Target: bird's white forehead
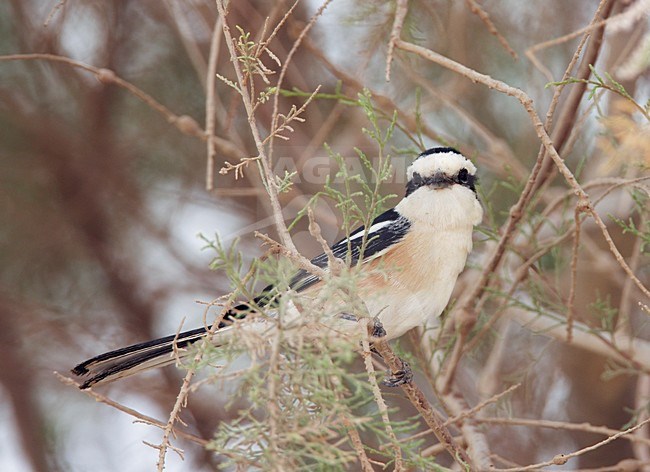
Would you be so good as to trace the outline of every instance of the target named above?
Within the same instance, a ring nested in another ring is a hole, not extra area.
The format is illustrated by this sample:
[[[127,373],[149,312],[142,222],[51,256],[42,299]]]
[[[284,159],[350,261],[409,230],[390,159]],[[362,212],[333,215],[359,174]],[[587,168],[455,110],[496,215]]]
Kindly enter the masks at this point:
[[[462,155],[452,151],[433,153],[419,157],[407,168],[407,176],[410,181],[415,171],[423,177],[428,177],[438,173],[443,173],[449,175],[454,175],[464,168],[473,176],[477,170],[473,163]]]

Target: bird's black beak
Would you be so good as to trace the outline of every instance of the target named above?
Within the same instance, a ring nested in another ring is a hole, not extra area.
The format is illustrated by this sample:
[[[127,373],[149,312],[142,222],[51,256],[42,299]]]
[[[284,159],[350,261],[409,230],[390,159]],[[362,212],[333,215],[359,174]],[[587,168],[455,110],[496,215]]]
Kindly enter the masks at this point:
[[[437,190],[447,188],[455,183],[452,178],[441,172],[435,173],[433,176],[424,178],[419,174],[415,172],[410,180],[407,184],[407,188],[406,197],[417,189],[424,186]]]
[[[436,189],[442,189],[447,188],[454,184],[453,179],[441,172],[439,172],[430,177],[426,179],[426,185],[431,188]]]

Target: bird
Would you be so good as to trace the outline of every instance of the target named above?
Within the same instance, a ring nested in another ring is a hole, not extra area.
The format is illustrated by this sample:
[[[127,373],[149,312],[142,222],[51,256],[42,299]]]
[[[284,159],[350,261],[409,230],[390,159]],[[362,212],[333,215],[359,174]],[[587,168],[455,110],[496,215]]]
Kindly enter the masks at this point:
[[[449,147],[435,147],[423,151],[407,168],[407,180],[405,196],[395,206],[376,217],[367,230],[363,225],[331,246],[331,254],[323,253],[311,259],[311,263],[322,270],[318,275],[306,269],[299,269],[289,282],[289,289],[301,294],[317,291],[323,285],[322,272],[328,273],[332,255],[359,267],[358,294],[386,340],[397,338],[413,328],[424,325],[428,319],[439,317],[448,304],[459,274],[463,271],[473,244],[473,229],[482,221],[483,211],[476,189],[476,166],[456,149]],[[235,325],[244,322],[255,309],[272,308],[282,294],[273,294],[275,287],[269,284],[251,303],[242,303],[227,311],[216,326],[203,327],[117,349],[94,357],[79,364],[71,370],[74,375],[82,378],[81,389],[103,384],[147,370],[175,363],[178,357],[186,356],[192,351],[185,349],[207,337],[215,347],[223,346],[233,336]],[[338,320],[357,321],[354,315],[339,312]],[[269,323],[258,319],[254,322],[257,326]]]

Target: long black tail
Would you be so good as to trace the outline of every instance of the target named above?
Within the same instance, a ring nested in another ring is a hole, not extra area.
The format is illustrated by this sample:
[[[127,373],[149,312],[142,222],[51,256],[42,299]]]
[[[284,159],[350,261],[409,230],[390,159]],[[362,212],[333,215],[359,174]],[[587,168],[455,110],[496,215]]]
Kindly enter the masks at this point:
[[[97,384],[106,383],[150,369],[172,364],[176,361],[175,348],[182,349],[177,353],[181,358],[187,353],[183,349],[200,340],[207,334],[206,328],[199,328],[173,335],[132,345],[98,355],[79,364],[72,369],[72,373],[78,376],[89,376],[79,388],[85,389]],[[240,304],[227,312],[224,316],[213,336],[212,342],[216,345],[222,344],[224,337],[233,321],[244,318],[251,309],[250,304]],[[259,297],[255,298],[253,306],[259,307],[273,304],[271,293],[273,287],[269,286],[264,289]]]
[[[174,363],[176,359],[174,355],[174,345],[179,349],[184,348],[203,338],[206,334],[206,328],[198,328],[181,333],[133,345],[98,355],[78,365],[72,369],[72,373],[78,376],[89,376],[79,388],[85,389],[99,383],[105,383],[135,374],[141,371]]]

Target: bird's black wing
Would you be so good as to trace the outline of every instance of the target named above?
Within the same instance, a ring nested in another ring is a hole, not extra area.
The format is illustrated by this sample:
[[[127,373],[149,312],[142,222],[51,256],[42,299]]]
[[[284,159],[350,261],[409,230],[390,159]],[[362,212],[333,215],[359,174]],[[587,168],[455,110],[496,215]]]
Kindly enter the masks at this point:
[[[403,238],[408,231],[411,225],[409,221],[394,209],[390,209],[375,218],[372,223],[368,232],[363,257],[364,262],[380,256],[384,251]],[[365,227],[361,226],[352,232],[348,238],[342,239],[330,247],[335,257],[346,260],[349,252],[351,265],[357,264],[361,252]],[[290,288],[299,292],[313,286],[321,280],[318,276],[301,268],[292,278],[289,284]],[[272,306],[276,304],[278,292],[274,285],[268,285],[253,301],[252,308]],[[251,310],[251,305],[245,303],[237,306],[225,314],[219,328],[226,326],[236,319],[244,318],[247,312]],[[325,252],[311,259],[311,263],[322,269],[328,270],[328,258]]]
[[[362,256],[361,252],[365,227],[362,226],[351,233],[349,237],[339,241],[330,247],[334,256],[346,261],[350,253],[350,265],[356,265],[361,255],[365,262],[380,256],[390,247],[402,239],[408,231],[411,225],[409,221],[394,209],[390,209],[374,219],[369,229],[366,240],[366,244]],[[305,270],[299,270],[290,281],[290,288],[299,291],[305,290],[320,281],[319,277]],[[328,270],[328,259],[326,254],[322,253],[311,260],[314,265],[323,269]]]

